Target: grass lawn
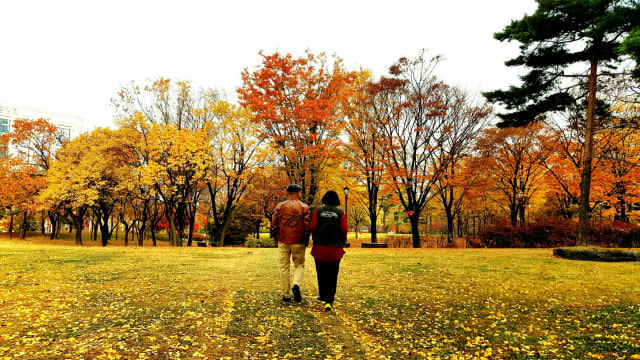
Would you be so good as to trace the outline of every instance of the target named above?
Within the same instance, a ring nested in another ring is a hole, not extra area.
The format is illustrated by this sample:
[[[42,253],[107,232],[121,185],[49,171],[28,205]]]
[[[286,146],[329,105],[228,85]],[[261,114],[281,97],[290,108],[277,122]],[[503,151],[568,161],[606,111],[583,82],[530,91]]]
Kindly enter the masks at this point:
[[[110,359],[198,359],[635,359],[640,357],[640,263],[606,263],[571,261],[553,257],[551,249],[348,249],[341,266],[335,312],[327,313],[313,300],[317,294],[312,257],[307,258],[302,304],[283,305],[280,300],[276,252],[272,249],[190,247],[186,248],[121,246],[121,241],[104,248],[91,241],[84,247],[72,246],[69,240],[50,241],[39,237],[11,241],[2,233],[0,247],[0,359]]]

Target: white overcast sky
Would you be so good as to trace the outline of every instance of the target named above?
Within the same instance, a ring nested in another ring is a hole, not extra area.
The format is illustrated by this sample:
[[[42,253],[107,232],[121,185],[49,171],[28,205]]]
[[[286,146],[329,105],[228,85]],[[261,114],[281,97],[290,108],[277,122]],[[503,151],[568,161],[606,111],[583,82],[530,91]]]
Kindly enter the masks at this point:
[[[338,54],[350,69],[367,68],[377,77],[386,73],[389,65],[402,56],[412,57],[425,48],[429,55],[441,54],[447,59],[439,65],[437,72],[445,82],[474,91],[485,91],[518,83],[516,71],[504,66],[504,61],[518,54],[517,44],[501,43],[493,38],[493,33],[501,30],[512,21],[536,10],[535,0],[325,0],[321,1],[287,0],[184,0],[166,1],[128,0],[80,1],[58,0],[0,0],[0,103],[25,106],[84,117],[87,129],[112,125],[113,109],[109,101],[123,85],[133,80],[142,85],[146,79],[168,78],[175,80],[189,80],[197,87],[222,88],[235,100],[235,89],[241,85],[241,70],[247,68],[252,69],[260,65],[259,51],[289,53],[299,57],[307,48],[314,53]]]

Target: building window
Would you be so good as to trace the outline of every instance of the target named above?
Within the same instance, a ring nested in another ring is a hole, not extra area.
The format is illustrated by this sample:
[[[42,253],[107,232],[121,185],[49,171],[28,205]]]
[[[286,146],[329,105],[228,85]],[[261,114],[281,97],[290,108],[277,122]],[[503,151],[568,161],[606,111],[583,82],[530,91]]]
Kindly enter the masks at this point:
[[[9,132],[9,120],[0,118],[0,135],[4,134]]]
[[[0,135],[4,134],[9,133],[9,120],[0,118]],[[3,158],[7,156],[7,148],[0,143],[0,158]]]

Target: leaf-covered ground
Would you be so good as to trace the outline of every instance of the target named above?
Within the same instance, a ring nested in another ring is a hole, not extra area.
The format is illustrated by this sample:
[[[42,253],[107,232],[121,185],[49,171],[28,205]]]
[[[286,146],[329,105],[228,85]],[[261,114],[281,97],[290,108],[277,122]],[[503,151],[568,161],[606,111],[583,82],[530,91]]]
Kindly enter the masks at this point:
[[[218,248],[79,247],[0,241],[0,359],[177,359],[425,359],[640,359],[640,264],[583,262],[554,258],[550,249],[510,250],[349,249],[342,263],[335,312],[327,313],[313,300],[317,294],[313,261],[309,255],[303,288],[303,304],[284,305],[280,300],[275,249]]]

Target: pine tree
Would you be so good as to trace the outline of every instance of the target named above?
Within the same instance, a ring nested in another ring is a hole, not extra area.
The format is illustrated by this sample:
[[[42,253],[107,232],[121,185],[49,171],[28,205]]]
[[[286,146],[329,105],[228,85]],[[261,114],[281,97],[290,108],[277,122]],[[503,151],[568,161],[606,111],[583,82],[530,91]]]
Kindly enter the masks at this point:
[[[615,75],[616,66],[630,56],[637,60],[640,55],[640,2],[636,0],[537,0],[538,8],[533,15],[526,15],[520,20],[514,20],[500,32],[493,35],[496,39],[502,41],[516,41],[520,43],[520,55],[506,62],[506,66],[523,66],[531,71],[521,77],[522,85],[512,86],[507,90],[496,90],[484,94],[490,102],[503,104],[508,112],[499,115],[502,120],[498,127],[521,126],[537,120],[545,113],[560,111],[577,102],[587,100],[587,108],[581,180],[578,237],[579,244],[588,244],[589,208],[589,195],[591,183],[591,166],[593,155],[593,138],[596,110],[598,76]],[[570,91],[577,88],[585,89],[576,96]],[[640,75],[637,62],[633,75]]]

